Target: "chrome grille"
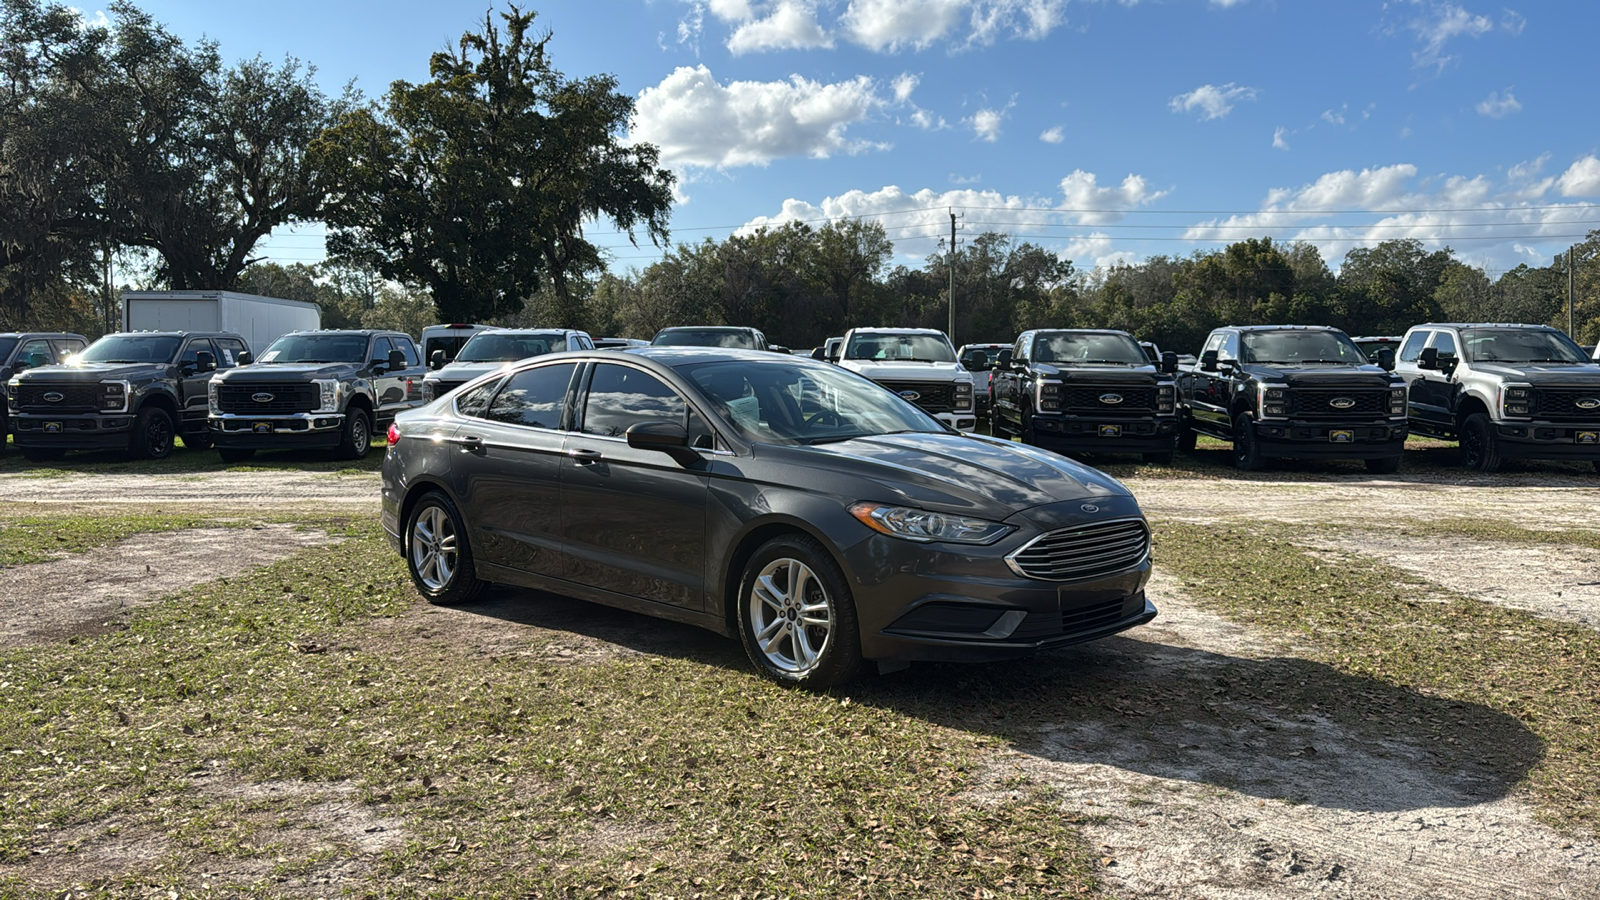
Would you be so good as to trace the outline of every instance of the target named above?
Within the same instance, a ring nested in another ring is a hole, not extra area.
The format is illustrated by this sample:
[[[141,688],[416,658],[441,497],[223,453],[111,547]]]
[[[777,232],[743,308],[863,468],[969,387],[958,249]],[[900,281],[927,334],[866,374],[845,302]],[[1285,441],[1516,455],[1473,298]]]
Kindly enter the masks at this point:
[[[1288,391],[1289,415],[1313,418],[1326,417],[1331,418],[1360,416],[1385,417],[1388,413],[1389,388],[1374,390],[1369,389],[1292,388]],[[1342,408],[1332,405],[1338,400],[1350,400],[1351,404]]]
[[[218,407],[224,413],[240,415],[257,415],[311,412],[319,408],[321,401],[321,390],[318,385],[306,382],[296,383],[255,383],[221,384],[218,390]],[[271,395],[272,399],[264,402],[253,399],[258,395]]]
[[[1578,406],[1579,402],[1586,400],[1600,400],[1600,386],[1591,388],[1538,388],[1535,392],[1536,401],[1535,412],[1539,417],[1554,420],[1568,420],[1590,422],[1600,421],[1600,408],[1585,409]]]
[[[59,383],[55,384],[31,382],[22,384],[16,388],[11,404],[18,410],[42,413],[69,411],[95,410],[99,409],[99,399],[102,388],[98,383]],[[48,394],[60,394],[61,398],[53,402],[43,398]]]
[[[1103,577],[1137,567],[1149,556],[1150,533],[1143,519],[1119,519],[1052,531],[1034,539],[1006,559],[1016,573],[1026,577],[1054,581],[1079,581]]]

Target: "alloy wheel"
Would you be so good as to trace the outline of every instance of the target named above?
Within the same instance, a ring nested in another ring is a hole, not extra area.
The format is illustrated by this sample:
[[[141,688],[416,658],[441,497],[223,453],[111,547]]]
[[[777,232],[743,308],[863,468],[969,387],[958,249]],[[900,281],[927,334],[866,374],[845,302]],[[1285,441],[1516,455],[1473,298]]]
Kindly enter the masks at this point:
[[[455,573],[458,560],[457,536],[450,516],[438,506],[430,506],[417,517],[411,532],[411,562],[418,579],[431,591],[441,591],[449,585]]]
[[[835,617],[833,603],[822,581],[810,567],[795,558],[780,558],[766,565],[756,577],[748,599],[749,620],[757,647],[774,668],[791,675],[801,675],[816,667],[829,647],[835,629]]]

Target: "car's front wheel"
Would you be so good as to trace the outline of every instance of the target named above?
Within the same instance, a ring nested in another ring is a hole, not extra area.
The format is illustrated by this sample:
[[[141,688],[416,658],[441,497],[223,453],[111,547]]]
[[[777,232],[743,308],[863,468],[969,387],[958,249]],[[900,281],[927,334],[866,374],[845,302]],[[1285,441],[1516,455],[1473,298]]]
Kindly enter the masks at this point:
[[[367,455],[371,440],[371,423],[368,414],[361,408],[352,406],[347,413],[337,452],[338,458],[349,460],[360,459]]]
[[[411,578],[418,591],[431,603],[449,606],[467,603],[476,598],[489,584],[478,578],[462,518],[455,504],[445,494],[434,492],[422,497],[412,509],[406,528],[406,557]]]
[[[862,663],[859,633],[853,601],[845,577],[833,559],[816,540],[804,535],[785,535],[764,543],[746,564],[738,594],[737,612],[741,640],[750,659],[763,674],[777,682],[820,691],[848,681],[858,673]]]
[[[1461,460],[1463,467],[1490,474],[1500,469],[1501,459],[1494,424],[1484,413],[1474,413],[1466,418],[1461,431],[1459,441]]]
[[[1248,414],[1242,414],[1235,420],[1233,438],[1233,458],[1236,469],[1240,471],[1251,472],[1260,470],[1265,463],[1255,431],[1253,418]]]
[[[174,440],[174,429],[171,416],[160,407],[148,406],[138,412],[130,438],[129,455],[136,460],[158,460],[166,458],[172,452]]]

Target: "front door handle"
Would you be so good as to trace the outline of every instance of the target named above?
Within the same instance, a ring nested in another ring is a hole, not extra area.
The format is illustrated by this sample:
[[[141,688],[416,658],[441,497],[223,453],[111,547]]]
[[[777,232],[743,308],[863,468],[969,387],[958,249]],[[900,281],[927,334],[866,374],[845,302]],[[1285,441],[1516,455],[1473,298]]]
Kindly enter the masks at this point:
[[[566,451],[568,456],[575,460],[578,465],[588,465],[603,460],[603,454],[596,450],[572,448]]]

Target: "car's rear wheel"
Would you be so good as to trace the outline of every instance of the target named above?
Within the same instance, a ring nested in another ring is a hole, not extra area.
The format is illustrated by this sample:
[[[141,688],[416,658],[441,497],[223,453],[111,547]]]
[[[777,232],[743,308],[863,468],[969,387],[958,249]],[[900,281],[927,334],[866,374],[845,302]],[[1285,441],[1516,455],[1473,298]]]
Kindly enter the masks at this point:
[[[1459,444],[1462,465],[1467,468],[1486,473],[1492,473],[1499,469],[1501,462],[1500,454],[1494,426],[1486,414],[1474,413],[1466,418],[1460,433]]]
[[[750,659],[763,674],[779,683],[820,691],[847,681],[857,674],[862,664],[857,618],[847,582],[837,564],[819,543],[806,535],[785,535],[764,543],[746,564],[738,592],[737,613],[741,640]]]
[[[421,498],[412,509],[406,528],[406,557],[411,578],[418,591],[431,603],[449,606],[467,603],[476,598],[489,584],[477,578],[474,562],[461,515],[453,502],[441,493],[433,492]]]
[[[1389,457],[1365,460],[1365,466],[1370,473],[1377,474],[1393,474],[1399,470],[1401,462],[1401,456]]]
[[[219,447],[217,450],[222,461],[226,463],[238,463],[246,461],[252,458],[256,451],[252,448],[239,448]]]
[[[136,460],[157,460],[166,458],[173,450],[174,432],[172,418],[166,411],[158,407],[148,406],[138,412],[130,438],[129,455]]]
[[[1233,460],[1237,470],[1249,472],[1258,471],[1263,467],[1264,461],[1254,427],[1254,419],[1248,414],[1242,414],[1234,421],[1233,444]]]
[[[371,439],[371,421],[366,411],[358,407],[351,407],[347,412],[340,443],[337,450],[337,458],[351,460],[365,457],[370,447]]]

